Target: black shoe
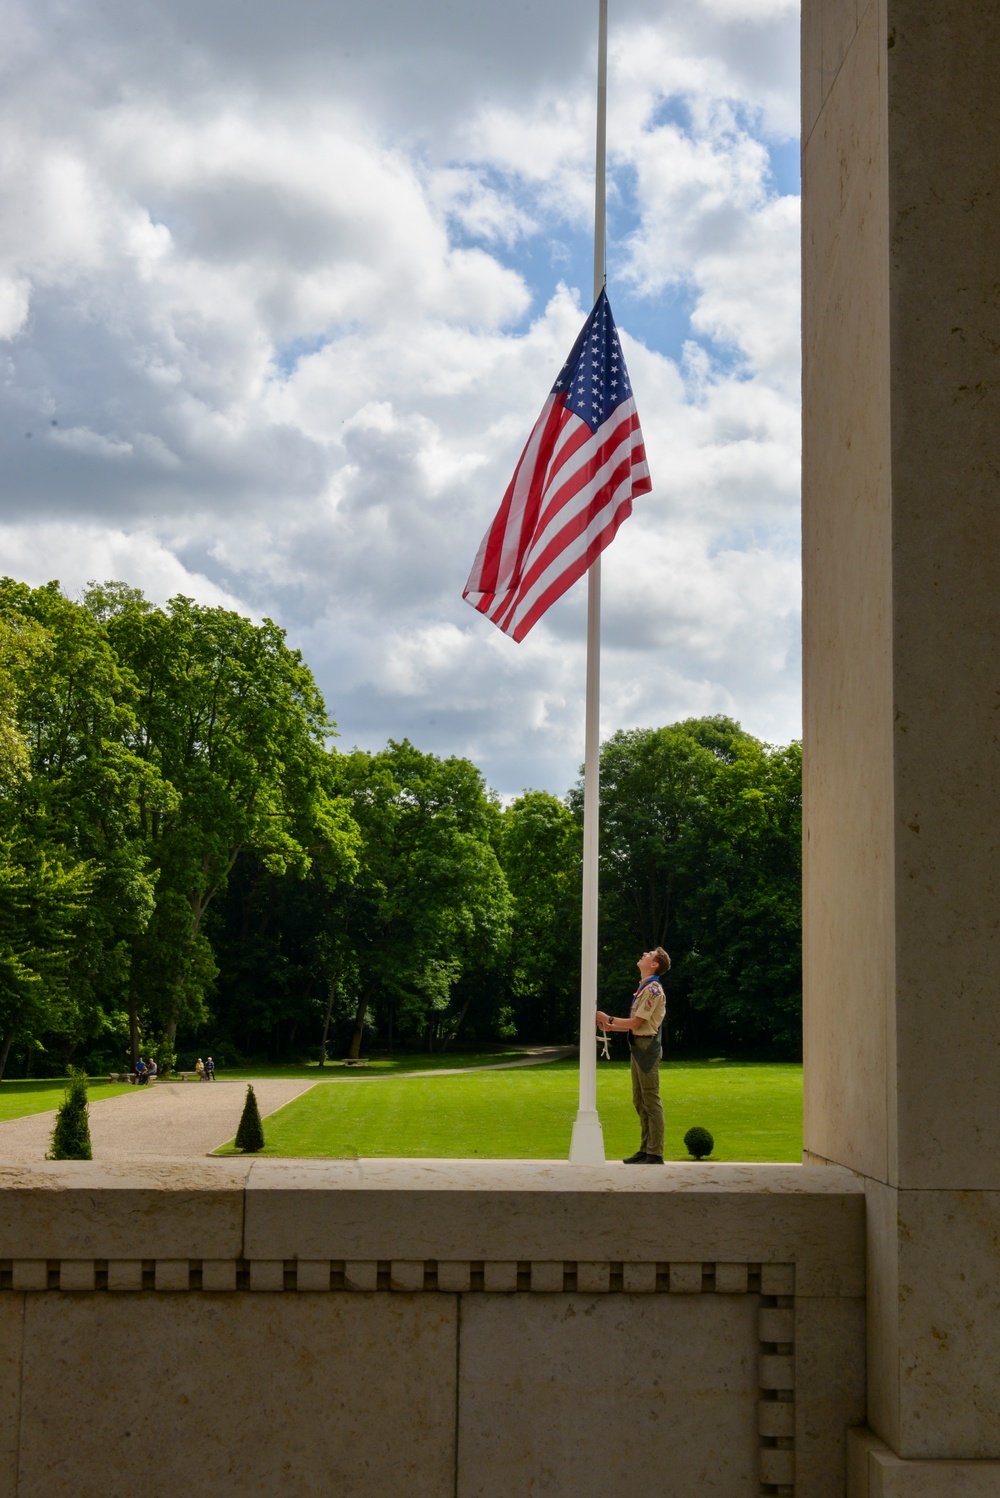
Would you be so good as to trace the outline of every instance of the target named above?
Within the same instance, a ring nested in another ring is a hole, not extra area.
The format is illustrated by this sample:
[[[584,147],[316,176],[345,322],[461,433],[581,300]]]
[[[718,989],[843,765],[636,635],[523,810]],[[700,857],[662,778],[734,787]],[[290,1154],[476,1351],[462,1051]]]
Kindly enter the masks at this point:
[[[622,1163],[629,1164],[636,1164],[647,1163],[650,1158],[645,1152],[639,1151],[632,1156],[624,1159]]]
[[[664,1158],[660,1155],[648,1153],[642,1157],[642,1163],[664,1165]]]

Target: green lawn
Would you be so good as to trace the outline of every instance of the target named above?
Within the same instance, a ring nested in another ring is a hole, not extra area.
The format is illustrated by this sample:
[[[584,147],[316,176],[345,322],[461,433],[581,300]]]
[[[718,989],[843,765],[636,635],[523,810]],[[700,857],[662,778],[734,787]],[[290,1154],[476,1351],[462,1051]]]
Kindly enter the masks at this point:
[[[264,1120],[267,1155],[321,1157],[566,1158],[577,1104],[578,1070],[572,1061],[528,1068],[455,1077],[370,1078],[367,1085],[320,1084]],[[801,1157],[801,1065],[792,1063],[666,1062],[660,1074],[666,1124],[665,1158],[687,1159],[682,1136],[695,1123],[707,1127],[717,1141],[713,1159],[725,1161],[799,1161]],[[627,1062],[600,1062],[598,1073],[598,1099],[608,1159],[620,1158],[639,1147],[637,1121],[632,1106]],[[218,1153],[234,1153],[230,1143]]]
[[[344,1066],[338,1057],[321,1070],[317,1062],[278,1064],[217,1068],[217,1079],[250,1080],[260,1077],[272,1077],[318,1081],[330,1078],[388,1075],[402,1071],[418,1071],[469,1067],[523,1060],[526,1054],[523,1049],[499,1048],[473,1053],[459,1051],[429,1054],[425,1052],[372,1056],[364,1066]]]
[[[0,1122],[57,1108],[63,1100],[65,1089],[65,1079],[52,1079],[40,1080],[31,1079],[27,1080],[5,1080],[0,1083]],[[88,1087],[88,1101],[96,1101],[129,1090],[129,1084],[92,1083]]]

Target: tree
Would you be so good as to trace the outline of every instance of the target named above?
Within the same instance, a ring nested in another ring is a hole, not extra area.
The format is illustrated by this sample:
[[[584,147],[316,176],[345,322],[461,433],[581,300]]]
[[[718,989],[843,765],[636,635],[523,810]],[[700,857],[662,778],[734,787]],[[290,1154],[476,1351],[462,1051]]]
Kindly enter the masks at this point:
[[[296,1048],[321,1036],[321,1065],[332,1024],[344,1020],[348,993],[356,991],[356,964],[343,926],[342,905],[353,869],[321,847],[312,850],[311,867],[303,877],[292,871],[273,875],[252,850],[237,861],[226,890],[208,913],[206,930],[220,970],[213,1007],[218,1025],[238,1049],[249,1055],[264,1052],[276,1058],[295,1056]]]
[[[579,1010],[581,894],[581,844],[579,823],[566,803],[545,792],[527,791],[504,810],[500,860],[514,905],[508,971],[517,1034],[521,1037],[552,1042],[573,1040],[577,1034]]]
[[[309,872],[312,843],[335,847],[344,864],[350,864],[356,835],[346,803],[330,794],[323,740],[334,729],[314,681],[299,652],[288,649],[283,632],[269,619],[258,625],[229,610],[201,606],[184,597],[173,598],[165,610],[152,608],[134,589],[109,583],[86,594],[88,609],[106,628],[113,650],[137,681],[136,721],[129,747],[173,788],[178,800],[172,809],[151,808],[146,820],[158,879],[155,917],[136,941],[135,966],[164,1026],[166,1050],[172,1052],[178,1023],[196,1024],[207,1015],[207,997],[217,969],[202,927],[208,906],[225,886],[240,854],[252,849],[271,875]]]
[[[363,837],[359,871],[341,906],[341,929],[350,946],[358,973],[358,990],[349,1055],[358,1057],[369,1009],[377,994],[384,1007],[388,1037],[395,1023],[410,1034],[422,1034],[429,1048],[457,1034],[474,1000],[474,991],[467,993],[457,1011],[452,1004],[457,984],[473,968],[487,968],[505,950],[509,935],[510,898],[495,850],[500,834],[500,806],[487,794],[481,774],[469,760],[423,754],[405,739],[372,756],[360,750],[339,758],[339,780]]]
[[[674,1039],[689,1044],[763,1046],[791,1055],[798,1050],[801,994],[800,937],[800,748],[771,749],[725,717],[689,720],[666,728],[617,732],[601,749],[601,995],[608,1004],[632,981],[636,952],[663,944],[675,960],[669,988],[670,1025]],[[582,786],[570,798],[579,815],[582,805]]]
[[[13,1041],[21,1033],[31,1037],[67,1026],[73,998],[67,978],[77,923],[92,889],[92,871],[84,862],[67,867],[51,862],[44,852],[28,842],[16,843],[0,840],[0,1080],[4,1074]]]
[[[18,724],[28,755],[28,771],[0,797],[0,816],[11,837],[45,852],[49,861],[68,869],[75,859],[88,863],[92,885],[74,930],[57,1041],[67,1054],[82,1041],[118,1028],[130,994],[132,946],[153,915],[157,872],[152,862],[148,824],[149,814],[169,811],[178,799],[155,767],[136,755],[127,741],[135,732],[136,681],[116,659],[103,624],[87,609],[65,598],[56,582],[35,590],[7,578],[0,582],[0,624],[29,626],[39,647],[13,658],[8,667],[16,693]]]

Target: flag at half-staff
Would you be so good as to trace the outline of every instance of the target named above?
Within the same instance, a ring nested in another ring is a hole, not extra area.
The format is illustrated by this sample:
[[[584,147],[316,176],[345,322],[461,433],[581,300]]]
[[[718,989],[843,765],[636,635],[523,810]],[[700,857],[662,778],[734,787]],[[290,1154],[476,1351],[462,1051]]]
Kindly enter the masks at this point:
[[[631,512],[633,497],[651,490],[642,435],[624,359],[606,292],[602,290],[535,424],[495,518],[481,543],[463,597],[519,643],[541,616],[578,579],[585,574]]]

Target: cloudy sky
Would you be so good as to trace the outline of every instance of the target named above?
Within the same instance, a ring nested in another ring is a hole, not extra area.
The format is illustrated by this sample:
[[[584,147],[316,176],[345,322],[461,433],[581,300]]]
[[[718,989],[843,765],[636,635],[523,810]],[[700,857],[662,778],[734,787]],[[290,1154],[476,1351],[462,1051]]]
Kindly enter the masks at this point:
[[[582,758],[585,591],[581,583],[517,646],[461,601],[466,575],[528,432],[591,304],[596,4],[571,0],[0,0],[0,570],[36,583],[57,577],[74,596],[90,579],[123,578],[159,602],[178,592],[279,620],[314,669],[347,747],[407,736],[424,749],[472,756],[498,791],[569,788]],[[643,424],[653,483],[604,559],[603,732],[725,711],[772,743],[799,736],[797,7],[793,0],[611,0],[609,107],[609,287]]]

